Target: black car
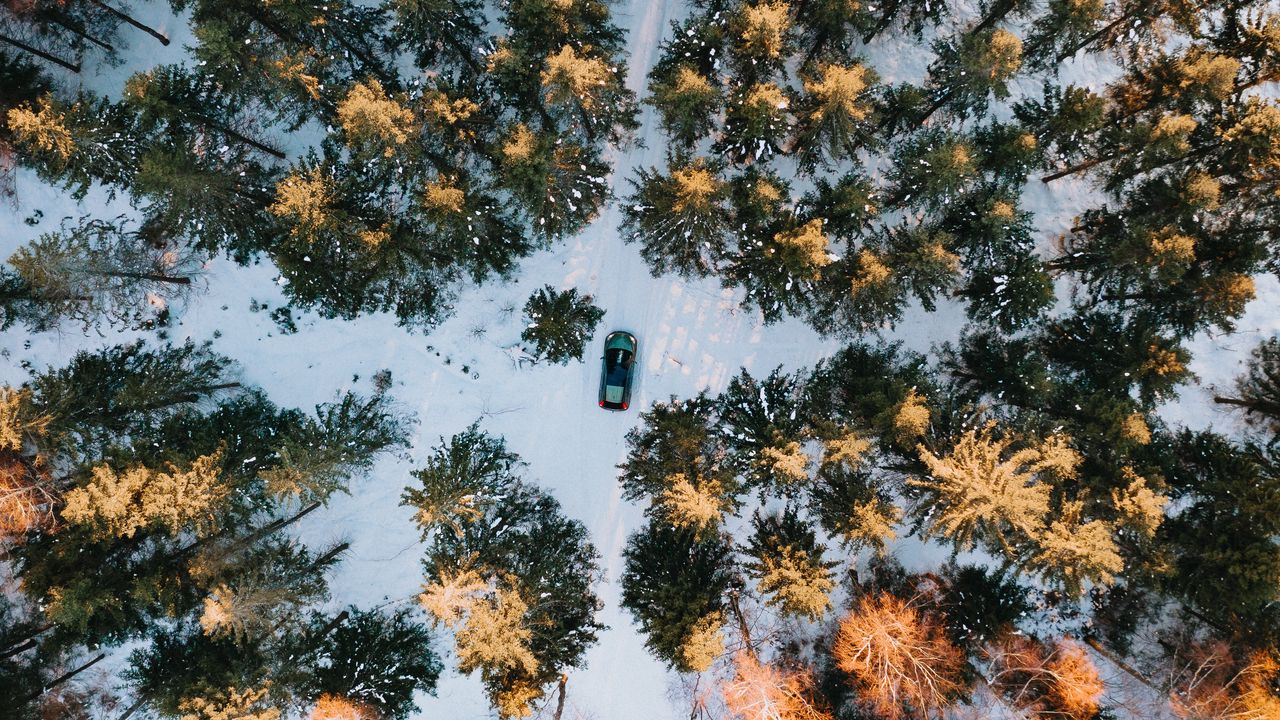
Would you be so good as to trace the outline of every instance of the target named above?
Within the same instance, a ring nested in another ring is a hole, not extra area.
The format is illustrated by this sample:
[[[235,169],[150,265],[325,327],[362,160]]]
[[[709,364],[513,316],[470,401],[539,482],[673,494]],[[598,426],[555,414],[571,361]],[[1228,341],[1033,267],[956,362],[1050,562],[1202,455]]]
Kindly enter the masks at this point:
[[[638,345],[636,338],[630,333],[615,330],[606,337],[599,397],[599,407],[611,410],[626,410],[629,405],[636,353]]]

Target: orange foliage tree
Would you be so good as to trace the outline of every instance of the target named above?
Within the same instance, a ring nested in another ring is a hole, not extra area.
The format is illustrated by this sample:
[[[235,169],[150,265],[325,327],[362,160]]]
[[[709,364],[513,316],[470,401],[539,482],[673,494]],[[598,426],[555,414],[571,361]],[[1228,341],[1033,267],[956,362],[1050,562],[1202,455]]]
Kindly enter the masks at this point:
[[[1280,680],[1280,656],[1273,652],[1254,652],[1243,662],[1236,659],[1236,655],[1226,643],[1216,642],[1201,645],[1192,649],[1187,662],[1174,673],[1170,704],[1175,715],[1185,720],[1273,720],[1280,717],[1280,697],[1274,689]]]
[[[992,672],[990,685],[1016,707],[1030,713],[1032,717],[1047,717],[1086,720],[1095,716],[1099,710],[1099,703],[1105,688],[1097,669],[1082,646],[1070,639],[1060,639],[1051,648],[1034,638],[1010,635],[997,642],[987,652]]]
[[[947,638],[940,624],[912,604],[886,593],[880,593],[862,598],[841,622],[833,649],[837,667],[849,675],[852,685],[863,702],[886,720],[898,720],[914,716],[932,717],[940,714],[963,689],[960,678],[964,660],[961,652]]]
[[[813,697],[813,678],[809,672],[782,669],[760,661],[752,654],[740,650],[734,657],[735,675],[733,680],[722,682],[720,688],[726,706],[732,717],[742,720],[830,720],[831,716],[816,706]]]

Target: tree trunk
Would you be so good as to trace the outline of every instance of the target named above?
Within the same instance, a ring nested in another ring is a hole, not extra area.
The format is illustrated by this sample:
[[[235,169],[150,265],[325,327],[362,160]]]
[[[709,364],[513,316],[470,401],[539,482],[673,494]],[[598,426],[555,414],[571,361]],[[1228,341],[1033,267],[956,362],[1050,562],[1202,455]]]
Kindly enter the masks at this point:
[[[1252,401],[1240,399],[1224,397],[1215,395],[1213,399],[1215,403],[1236,406],[1245,408],[1248,414],[1252,414],[1258,412],[1269,415],[1280,417],[1280,404],[1273,403],[1265,401]]]
[[[102,40],[88,34],[83,24],[79,21],[61,12],[51,12],[48,17],[51,21],[80,38],[89,42],[110,53],[116,52],[114,47],[108,43]]]
[[[1106,648],[1098,639],[1092,636],[1085,636],[1084,642],[1117,667],[1157,693],[1162,696],[1165,692],[1142,673]]]
[[[339,544],[314,561],[311,566],[313,570],[318,569],[327,562],[346,550],[350,548],[350,543],[344,542]]]
[[[162,33],[144,24],[120,10],[99,0],[88,0],[94,5],[104,10],[115,17],[140,30],[150,35],[159,41],[162,45],[167,46],[170,44],[169,38]]]
[[[3,660],[23,652],[36,646],[38,642],[33,638],[29,638],[23,642],[13,646],[6,650],[0,653],[0,660]]]
[[[279,530],[299,520],[320,507],[321,503],[317,501],[310,504],[301,509],[291,517],[278,519],[252,532],[248,535],[234,543],[231,550],[237,550]],[[219,533],[196,541],[176,552],[170,560],[177,560],[194,552],[214,538],[221,537]]]
[[[6,658],[18,653],[30,647],[29,643],[34,643],[36,637],[54,627],[54,623],[48,623],[39,626],[25,635],[15,639],[18,645],[24,645],[19,649],[14,649],[16,645],[5,649],[5,653],[0,653],[0,659]]]
[[[43,685],[41,690],[25,698],[22,702],[29,702],[38,698],[44,694],[71,679],[78,674],[82,672],[105,658],[105,653],[101,653],[93,659],[83,665],[60,676],[51,682]]]
[[[189,392],[177,395],[140,406],[129,408],[127,412],[154,410],[169,407],[173,405],[196,402],[200,400],[202,395],[225,389],[242,388],[241,382],[230,382],[194,388]]]
[[[1072,57],[1081,50],[1095,42],[1113,30],[1132,16],[1132,12],[1123,14],[1118,18],[1102,28],[1072,48],[1058,55],[1056,59],[1059,64]]]
[[[0,42],[6,43],[66,69],[74,73],[80,73],[81,68],[79,63],[72,63],[33,47],[13,38],[0,34]]]
[[[1095,158],[1083,162],[1054,173],[1042,177],[1041,182],[1048,184],[1058,179],[1084,171],[1115,158],[1115,154],[1111,156]]]
[[[1011,12],[1017,4],[1017,0],[998,0],[989,13],[975,26],[965,33],[968,35],[974,35],[990,27],[1001,20]]]
[[[190,285],[192,281],[190,277],[179,277],[150,273],[114,272],[84,271],[88,274],[106,277],[126,278],[140,280],[147,280],[172,284]]]
[[[350,616],[348,610],[343,610],[322,628],[320,632],[310,640],[314,643],[325,638],[344,621]]]
[[[282,161],[286,160],[287,156],[283,152],[242,134],[200,113],[193,113],[193,117],[206,126],[223,133],[240,142],[272,156]]]
[[[753,644],[750,631],[740,607],[739,596],[735,589],[729,596],[731,610],[736,617],[743,640],[746,652],[754,659],[757,657]]]
[[[561,720],[563,710],[565,705],[566,693],[567,675],[562,673],[559,680],[557,690],[558,693],[556,709],[552,720]]]
[[[149,698],[146,694],[144,694],[136,700],[117,720],[128,720],[134,713],[148,702]]]

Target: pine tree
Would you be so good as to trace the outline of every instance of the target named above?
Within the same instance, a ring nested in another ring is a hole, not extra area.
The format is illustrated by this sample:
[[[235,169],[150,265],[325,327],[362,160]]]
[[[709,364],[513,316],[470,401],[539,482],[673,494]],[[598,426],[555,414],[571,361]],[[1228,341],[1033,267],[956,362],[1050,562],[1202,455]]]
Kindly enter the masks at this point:
[[[1009,96],[1008,83],[1022,65],[1023,43],[1018,36],[1004,29],[990,29],[972,33],[966,33],[955,42],[939,42],[936,47],[937,59],[931,64],[928,89],[933,102],[916,121],[922,123],[939,110],[945,108],[961,119],[974,115],[984,115],[991,95],[1000,100]]]
[[[1254,446],[1238,446],[1224,437],[1206,432],[1183,431],[1166,446],[1169,460],[1164,470],[1172,503],[1181,504],[1185,509],[1166,519],[1159,531],[1159,541],[1170,553],[1175,574],[1168,580],[1171,591],[1214,621],[1245,630],[1260,617],[1264,607],[1276,599],[1276,578],[1280,576],[1280,551],[1274,542],[1276,505],[1280,500],[1280,467],[1273,453]],[[1210,584],[1202,578],[1214,578]]]
[[[945,566],[941,574],[943,579],[940,607],[947,617],[947,631],[952,640],[958,647],[971,652],[990,642],[998,640],[1016,631],[1017,623],[1032,608],[1028,589],[1018,584],[1015,577],[1005,571],[991,570],[975,565],[957,565],[953,563]]]
[[[590,295],[579,295],[575,287],[558,293],[552,286],[548,285],[532,293],[524,308],[526,325],[521,334],[521,340],[532,345],[534,355],[540,359],[554,364],[566,364],[572,359],[581,360],[587,342],[594,336],[595,328],[606,312],[593,304],[594,298]]]
[[[602,627],[594,618],[601,604],[590,587],[599,573],[595,548],[587,541],[585,526],[564,516],[557,501],[523,481],[514,473],[520,458],[507,452],[501,439],[488,436],[472,428],[437,450],[429,466],[419,473],[425,490],[406,489],[405,503],[420,507],[419,522],[430,545],[424,562],[426,585],[418,600],[439,622],[455,628],[455,646],[463,673],[479,670],[492,705],[505,717],[524,717],[529,706],[564,669],[577,664]],[[453,532],[436,532],[428,522],[449,524]]]
[[[71,191],[73,198],[82,199],[94,182],[101,182],[113,191],[126,188],[136,170],[138,148],[144,145],[133,114],[122,104],[83,94],[70,103],[59,102],[48,95],[41,96],[33,106],[17,106],[7,111],[7,127],[13,138],[12,146],[19,161],[35,169],[42,179]]]
[[[907,484],[924,492],[929,499],[920,506],[929,516],[927,534],[938,533],[953,541],[959,549],[971,549],[978,543],[988,544],[1008,555],[1017,555],[1021,544],[1039,535],[1050,509],[1051,478],[1043,450],[1034,443],[1014,450],[1014,438],[995,436],[995,427],[989,424],[977,430],[970,430],[961,437],[946,457],[938,457],[922,445],[918,454],[930,473],[927,477],[909,479]]]
[[[330,630],[333,621],[323,615],[313,614],[308,623],[307,638],[316,638],[317,647],[306,654],[304,692],[312,698],[339,697],[370,710],[373,716],[403,720],[419,710],[413,698],[421,690],[433,695],[442,666],[432,646],[430,633],[405,608],[396,611],[364,610],[351,607],[346,610],[344,619]]]
[[[796,104],[797,125],[792,142],[792,152],[799,154],[803,165],[813,169],[821,159],[833,163],[853,158],[859,148],[867,144],[873,136],[867,127],[873,111],[868,96],[879,80],[874,72],[861,64],[841,65],[832,63],[820,65],[811,76],[804,78],[804,93]]]
[[[674,479],[681,478],[702,488],[715,485],[722,497],[733,498],[740,492],[735,471],[726,464],[728,452],[723,436],[712,429],[717,420],[715,401],[702,394],[691,399],[654,403],[649,410],[641,415],[641,423],[627,433],[628,456],[620,466],[623,498],[631,501],[655,498],[670,490]]]
[[[624,200],[622,232],[627,241],[641,243],[641,253],[654,275],[673,271],[685,277],[704,277],[716,272],[728,251],[731,215],[726,205],[727,189],[716,166],[699,161],[686,165],[673,164],[665,176],[656,170],[638,169],[637,178],[630,180],[634,192]]]
[[[723,132],[714,145],[715,152],[726,156],[735,163],[748,164],[768,159],[782,150],[784,141],[790,131],[789,109],[792,102],[785,91],[774,82],[758,82],[737,87],[727,94],[724,127]]]
[[[756,488],[763,492],[789,495],[808,484],[812,461],[801,445],[808,437],[805,418],[800,412],[803,387],[799,376],[783,373],[780,366],[762,380],[757,380],[744,370],[731,381],[719,398],[719,426],[729,451],[728,462],[745,480],[748,487]]]
[[[837,563],[823,560],[825,547],[816,541],[815,533],[790,505],[782,513],[765,516],[758,513],[753,516],[754,531],[746,548],[746,553],[751,559],[745,567],[757,581],[761,594],[766,596],[767,604],[777,606],[785,614],[817,620],[823,617],[831,604],[829,596],[834,587],[831,570]]]
[[[977,178],[979,157],[971,141],[966,137],[944,130],[927,129],[907,140],[895,153],[893,168],[888,173],[891,188],[887,198],[882,201],[884,207],[892,207],[901,204],[934,212],[966,194]]]
[[[280,179],[275,169],[254,160],[246,149],[228,147],[225,153],[212,154],[201,152],[197,147],[152,148],[142,154],[131,188],[143,215],[137,234],[154,244],[190,246],[206,255],[225,252],[242,265],[254,254],[272,246],[279,240],[279,229],[266,209],[273,201],[270,191]]]
[[[685,653],[687,645],[702,645],[705,618],[723,611],[732,576],[731,548],[726,539],[714,534],[701,534],[691,529],[678,529],[664,523],[651,521],[629,538],[624,557],[626,563],[622,578],[622,606],[630,612],[646,636],[645,646],[657,657],[678,671],[689,672],[707,669],[705,662],[693,662],[699,653]]]
[[[484,19],[481,13],[483,4],[474,0],[391,0],[386,4],[395,17],[390,33],[400,46],[412,48],[416,66],[421,69],[440,66],[464,67],[474,72],[480,70],[481,41],[484,36]]]
[[[902,512],[885,488],[878,486],[870,472],[832,463],[824,463],[819,470],[815,484],[810,491],[811,510],[825,531],[836,537],[846,546],[854,550],[868,548],[879,554],[886,552],[889,543],[897,538],[896,527],[902,518]]]
[[[217,140],[239,145],[277,160],[285,160],[285,154],[263,141],[256,139],[240,128],[254,125],[254,121],[243,114],[243,103],[236,102],[236,96],[220,87],[210,78],[178,66],[165,65],[132,75],[125,81],[124,100],[136,113],[140,127],[151,133],[160,133],[176,138],[213,135]]]
[[[416,509],[415,520],[425,537],[444,527],[459,535],[465,526],[484,517],[489,508],[499,500],[502,494],[515,480],[515,474],[522,464],[518,456],[508,450],[503,440],[480,431],[476,423],[452,437],[446,445],[436,446],[423,468],[412,472],[423,488],[406,488],[401,502]]]
[[[689,148],[712,132],[716,124],[715,120],[722,103],[721,91],[714,75],[708,78],[695,67],[683,64],[667,72],[657,66],[650,76],[650,96],[644,100],[659,112],[661,125],[665,133],[682,147]]]

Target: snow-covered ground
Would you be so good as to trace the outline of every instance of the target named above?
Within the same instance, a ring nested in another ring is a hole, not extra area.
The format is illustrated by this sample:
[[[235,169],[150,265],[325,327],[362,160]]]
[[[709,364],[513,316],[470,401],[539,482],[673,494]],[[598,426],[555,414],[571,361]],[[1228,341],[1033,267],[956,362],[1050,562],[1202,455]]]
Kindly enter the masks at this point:
[[[396,400],[419,421],[409,456],[384,460],[370,476],[298,526],[302,537],[313,544],[343,538],[352,546],[332,582],[335,605],[410,602],[421,584],[420,545],[410,511],[398,505],[401,491],[434,444],[478,419],[486,431],[501,435],[528,462],[527,476],[553,492],[570,515],[585,522],[602,557],[602,621],[611,627],[587,656],[585,667],[570,674],[565,718],[649,719],[686,716],[689,710],[671,699],[672,677],[643,650],[642,639],[618,605],[621,553],[627,534],[641,523],[641,509],[621,501],[615,465],[625,458],[624,436],[650,401],[721,389],[740,368],[764,374],[775,366],[807,367],[837,348],[797,321],[763,327],[756,313],[739,309],[738,296],[713,282],[651,277],[636,249],[621,242],[615,206],[579,236],[524,262],[516,282],[466,290],[458,300],[458,314],[428,336],[407,331],[383,315],[348,322],[301,315],[296,334],[282,335],[266,311],[251,312],[253,301],[273,309],[286,304],[269,263],[243,268],[221,259],[210,263],[203,288],[181,312],[170,337],[213,341],[213,348],[240,361],[244,380],[263,387],[277,403],[306,408],[352,387],[365,389],[375,371],[391,369]],[[566,366],[516,366],[506,349],[518,341],[524,299],[543,284],[589,292],[606,311],[597,342],[611,329],[626,329],[639,337],[642,368],[630,412],[608,413],[597,408],[598,348],[594,342],[585,362]],[[1267,276],[1235,333],[1198,337],[1191,345],[1199,384],[1188,386],[1164,414],[1173,423],[1231,428],[1235,419],[1213,408],[1212,386],[1228,386],[1255,342],[1280,330],[1280,283]],[[95,191],[80,206],[25,171],[18,173],[17,207],[0,206],[0,256],[53,227],[65,216],[127,213],[127,204]],[[71,326],[60,333],[29,334],[15,329],[0,336],[0,382],[19,382],[27,376],[19,363],[62,364],[77,349],[120,343],[127,335],[84,333]],[[629,84],[639,93],[671,19],[683,11],[678,0],[630,0],[615,6],[615,22],[629,29]],[[95,90],[116,94],[125,75],[152,64],[179,61],[185,27],[153,1],[144,16],[178,36],[163,52],[145,36],[136,37],[126,63],[87,80]],[[1026,194],[1027,207],[1036,213],[1046,244],[1092,196],[1087,184],[1068,180],[1045,189],[1036,181]],[[446,672],[435,698],[420,698],[421,717],[489,718],[478,680]],[[965,321],[962,307],[946,303],[935,314],[915,310],[889,335],[922,352],[957,336]],[[664,145],[647,107],[643,110],[643,147],[615,155],[614,190],[622,196],[633,168],[664,163]],[[886,79],[919,78],[929,58],[923,53],[903,57],[900,46],[871,48],[870,62]],[[908,565],[939,559],[944,552],[904,539],[901,556]],[[1061,80],[1093,84],[1106,74],[1090,59]],[[1023,89],[1035,93],[1040,79],[1024,79]],[[37,225],[24,224],[38,209],[44,216]]]

